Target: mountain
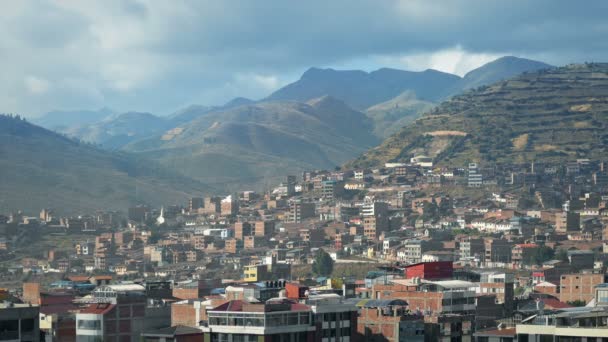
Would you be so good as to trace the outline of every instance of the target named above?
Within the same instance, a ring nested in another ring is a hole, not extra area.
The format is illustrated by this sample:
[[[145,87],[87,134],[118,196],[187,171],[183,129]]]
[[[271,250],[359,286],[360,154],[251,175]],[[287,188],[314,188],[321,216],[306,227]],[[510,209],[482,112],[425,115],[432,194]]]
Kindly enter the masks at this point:
[[[379,137],[386,138],[396,132],[402,127],[418,118],[420,114],[431,109],[435,104],[431,102],[418,99],[412,91],[405,91],[405,92],[390,100],[380,103],[368,108],[365,112],[374,122],[374,134]]]
[[[378,142],[372,134],[372,121],[362,113],[354,110],[335,98],[326,96],[304,103],[289,101],[276,101],[251,104],[210,112],[184,125],[168,130],[162,134],[126,145],[125,150],[153,159],[174,170],[207,183],[235,190],[245,185],[255,188],[275,183],[280,177],[307,169],[332,168],[352,158]]]
[[[459,83],[456,89],[453,88],[450,95],[460,93],[465,90],[481,86],[492,84],[501,80],[505,80],[526,72],[544,69],[549,69],[554,67],[545,63],[527,59],[510,56],[505,56],[484,65],[467,73]]]
[[[330,69],[311,68],[303,74],[299,80],[284,87],[271,94],[266,100],[291,100],[304,102],[325,95],[329,95],[339,99],[356,109],[363,110],[371,106],[390,100],[408,90],[414,92],[418,98],[430,101],[437,101],[437,89],[446,89],[455,85],[460,81],[460,77],[450,74],[434,70],[428,70],[420,72],[415,72],[384,68],[370,73],[358,70],[350,70],[342,71]]]
[[[98,144],[107,149],[117,149],[131,142],[151,135],[163,131],[173,125],[164,118],[155,116],[149,113],[133,112],[127,112],[114,117],[108,118],[96,123],[71,127],[59,131],[73,137],[75,137],[83,141]]]
[[[64,111],[54,111],[46,113],[40,117],[33,119],[34,123],[48,129],[55,130],[76,126],[92,124],[112,115],[113,111],[107,108],[102,108],[98,110],[86,110]]]
[[[299,80],[278,90],[269,96],[266,100],[283,100],[306,101],[324,95],[329,95],[342,100],[352,107],[364,111],[374,122],[374,134],[380,138],[386,138],[407,123],[412,121],[428,110],[435,104],[465,90],[510,78],[522,73],[542,69],[551,68],[549,64],[521,58],[507,56],[498,59],[469,72],[463,77],[433,70],[414,72],[385,68],[369,73],[357,70],[341,70],[312,68],[305,72]]]
[[[177,126],[191,121],[204,114],[217,109],[217,107],[206,106],[198,105],[191,105],[172,114],[167,117],[167,119],[170,123],[170,125]]]
[[[252,104],[256,102],[255,101],[247,98],[241,97],[237,97],[233,99],[232,99],[222,106],[225,109],[227,109],[239,106]]]
[[[183,203],[190,195],[212,190],[200,182],[172,173],[155,163],[132,155],[101,150],[90,145],[80,143],[61,135],[17,118],[0,115],[0,194],[0,211],[5,211],[22,209],[29,213],[38,212],[41,208],[52,207],[61,213],[72,214],[83,212],[91,212],[97,209],[112,210],[126,210],[128,206],[143,203],[158,205],[169,203]]]
[[[562,162],[579,158],[605,159],[608,154],[608,64],[592,63],[529,72],[508,80],[479,88],[454,97],[440,105],[349,164],[350,167],[364,167],[382,164],[389,161],[406,161],[410,156],[424,154],[434,158],[436,164],[461,166],[470,160],[485,163]]]

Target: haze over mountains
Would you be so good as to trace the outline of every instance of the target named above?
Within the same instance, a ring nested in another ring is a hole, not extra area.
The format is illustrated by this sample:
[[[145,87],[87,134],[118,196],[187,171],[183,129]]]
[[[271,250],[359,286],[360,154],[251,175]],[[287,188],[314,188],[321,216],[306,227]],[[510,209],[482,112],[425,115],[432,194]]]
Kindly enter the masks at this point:
[[[154,184],[167,193],[158,193],[160,202],[191,190],[206,188],[201,184],[207,184],[221,192],[244,188],[259,189],[276,182],[287,174],[296,174],[305,169],[333,168],[357,157],[450,96],[467,89],[514,76],[522,72],[550,68],[548,64],[512,57],[504,57],[470,72],[463,77],[432,70],[413,72],[391,69],[382,69],[369,73],[361,71],[343,71],[313,68],[304,73],[299,80],[282,88],[260,101],[237,98],[219,107],[191,106],[166,116],[135,112],[117,114],[108,109],[94,111],[52,112],[34,122],[69,136],[98,145],[107,151],[77,143],[28,124],[38,135],[38,152],[45,150],[45,158],[32,158],[29,165],[22,163],[12,166],[15,174],[34,174],[52,160],[63,160],[65,165],[82,165],[75,169],[59,165],[44,178],[47,186],[39,185],[42,193],[59,186],[65,186],[70,178],[83,187],[88,176],[97,181],[97,190],[91,190],[90,195],[101,193],[108,202],[120,203],[155,200],[149,197]],[[145,182],[136,177],[141,189],[135,194],[133,177],[127,172],[116,169],[115,164],[128,163],[127,169],[137,169],[148,162],[162,173],[145,174]],[[24,155],[36,155],[34,148],[26,143],[29,138],[9,135],[5,140],[5,151],[14,150]],[[63,201],[67,203],[87,192],[74,185],[70,193],[65,192]],[[370,159],[368,154],[357,164],[369,166],[382,158]],[[24,183],[25,179],[2,180],[3,185]],[[94,169],[84,168],[87,159],[97,159]],[[190,181],[197,185],[193,189],[184,185]],[[109,174],[117,174],[117,181],[112,181]],[[95,204],[82,201],[82,207]]]

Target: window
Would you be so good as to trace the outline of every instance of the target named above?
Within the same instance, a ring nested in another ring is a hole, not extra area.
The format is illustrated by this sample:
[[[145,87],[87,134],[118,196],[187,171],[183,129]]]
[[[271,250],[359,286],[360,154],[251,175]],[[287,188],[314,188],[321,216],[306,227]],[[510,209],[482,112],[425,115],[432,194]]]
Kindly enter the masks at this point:
[[[89,330],[100,330],[101,328],[101,322],[98,320],[78,320],[78,329]]]

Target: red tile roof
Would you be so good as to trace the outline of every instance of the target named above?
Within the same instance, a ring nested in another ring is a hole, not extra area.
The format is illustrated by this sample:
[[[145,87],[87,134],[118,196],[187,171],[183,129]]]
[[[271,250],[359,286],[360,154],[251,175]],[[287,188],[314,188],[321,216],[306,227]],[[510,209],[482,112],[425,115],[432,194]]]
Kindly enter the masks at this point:
[[[116,306],[113,304],[103,303],[100,303],[96,304],[91,304],[87,307],[81,310],[80,313],[87,314],[97,314],[99,315],[104,314],[108,312],[114,308]]]
[[[543,298],[542,301],[544,302],[545,306],[550,308],[557,309],[571,308],[572,306],[566,303],[565,303],[553,298]]]

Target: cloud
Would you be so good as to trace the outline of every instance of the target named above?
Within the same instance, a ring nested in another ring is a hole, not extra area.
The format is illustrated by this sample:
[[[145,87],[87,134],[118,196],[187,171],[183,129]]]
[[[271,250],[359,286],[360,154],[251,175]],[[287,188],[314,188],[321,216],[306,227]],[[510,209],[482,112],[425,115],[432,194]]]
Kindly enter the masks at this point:
[[[3,62],[0,67],[0,111],[33,115],[53,109],[106,105],[119,110],[135,109],[164,114],[190,103],[219,104],[235,96],[263,97],[275,88],[291,81],[310,66],[346,67],[355,63],[364,69],[388,66],[419,70],[429,68],[460,74],[503,54],[537,58],[556,65],[574,62],[607,60],[608,48],[605,39],[608,29],[604,16],[608,7],[608,2],[598,0],[579,3],[563,0],[514,0],[507,2],[479,0],[392,0],[382,1],[318,0],[287,2],[279,0],[257,1],[186,0],[147,2],[136,0],[81,1],[77,0],[43,0],[0,3],[0,56]],[[29,100],[35,94],[37,101]]]
[[[415,71],[421,71],[427,69],[433,69],[462,76],[471,70],[479,67],[504,55],[499,53],[477,53],[466,51],[460,46],[456,47],[432,52],[413,53],[402,56],[378,56],[378,64],[381,64],[398,68]]]
[[[28,91],[32,94],[41,94],[46,93],[49,89],[50,85],[48,81],[34,76],[28,76],[24,78],[24,83]]]

